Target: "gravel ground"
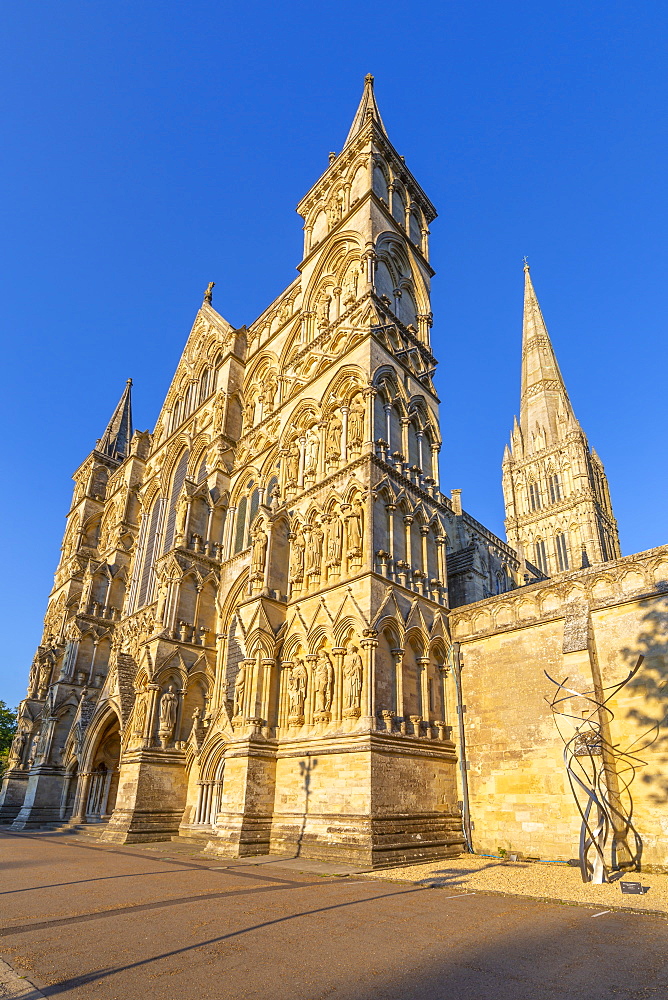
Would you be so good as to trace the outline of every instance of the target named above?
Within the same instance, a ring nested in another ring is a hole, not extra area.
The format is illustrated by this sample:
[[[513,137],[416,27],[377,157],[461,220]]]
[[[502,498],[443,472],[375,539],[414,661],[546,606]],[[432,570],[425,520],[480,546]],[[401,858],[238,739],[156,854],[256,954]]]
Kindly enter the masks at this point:
[[[631,873],[620,877],[625,881],[639,882],[649,890],[641,895],[622,893],[618,878],[611,883],[600,885],[582,883],[579,869],[563,863],[509,861],[475,855],[464,855],[459,858],[421,864],[374,872],[372,878],[432,885],[436,887],[451,887],[464,892],[494,892],[569,903],[601,905],[609,909],[627,909],[639,911],[668,913],[668,876],[660,874]]]

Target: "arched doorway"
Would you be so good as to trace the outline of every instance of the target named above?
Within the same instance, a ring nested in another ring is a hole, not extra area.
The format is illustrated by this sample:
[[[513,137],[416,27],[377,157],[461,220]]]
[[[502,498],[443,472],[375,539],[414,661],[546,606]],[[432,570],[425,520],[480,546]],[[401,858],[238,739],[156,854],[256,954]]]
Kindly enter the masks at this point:
[[[115,806],[119,778],[120,740],[120,730],[118,719],[114,716],[103,730],[91,759],[88,787],[84,813],[86,822],[100,822],[109,818]]]

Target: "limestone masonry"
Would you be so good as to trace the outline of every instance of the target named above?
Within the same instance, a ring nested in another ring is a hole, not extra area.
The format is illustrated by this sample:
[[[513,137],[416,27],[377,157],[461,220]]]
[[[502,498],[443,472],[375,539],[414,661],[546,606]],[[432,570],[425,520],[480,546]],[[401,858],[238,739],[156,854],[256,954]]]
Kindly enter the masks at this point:
[[[378,865],[459,854],[469,838],[482,853],[504,848],[565,859],[577,855],[578,818],[566,780],[559,739],[545,697],[553,693],[544,671],[589,687],[619,681],[640,652],[647,656],[642,671],[614,706],[613,737],[627,744],[639,738],[644,755],[633,789],[645,861],[668,865],[668,736],[664,727],[650,749],[643,734],[668,711],[668,546],[622,558],[604,469],[575,417],[526,269],[520,416],[502,461],[508,545],[462,510],[460,490],[443,496],[437,471],[441,439],[431,344],[429,228],[436,210],[388,139],[369,78],[343,149],[297,207],[304,221],[304,255],[295,280],[251,326],[235,329],[212,307],[213,284],[208,286],[153,433],[132,430],[130,382],[102,438],[74,475],[75,487],[56,575],[0,798],[0,820],[20,829],[93,823],[102,840],[122,843],[187,836],[229,855],[287,852]]]

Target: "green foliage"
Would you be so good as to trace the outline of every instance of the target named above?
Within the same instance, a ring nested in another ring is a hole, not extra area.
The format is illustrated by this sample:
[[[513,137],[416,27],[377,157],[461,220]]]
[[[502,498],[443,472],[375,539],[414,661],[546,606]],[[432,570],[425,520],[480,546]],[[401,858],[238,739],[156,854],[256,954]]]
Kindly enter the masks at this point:
[[[6,768],[10,748],[17,729],[17,711],[10,709],[4,701],[0,700],[0,776]]]

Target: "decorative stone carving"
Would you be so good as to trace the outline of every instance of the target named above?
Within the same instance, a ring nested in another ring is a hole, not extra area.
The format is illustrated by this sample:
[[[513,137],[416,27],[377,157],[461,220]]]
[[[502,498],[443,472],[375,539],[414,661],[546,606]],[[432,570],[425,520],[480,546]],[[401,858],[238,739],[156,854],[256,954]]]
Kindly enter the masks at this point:
[[[292,725],[302,725],[304,722],[304,707],[308,681],[308,674],[305,666],[303,660],[297,659],[291,669],[288,676],[289,714],[289,723]]]
[[[242,662],[237,673],[234,684],[234,704],[233,713],[236,718],[242,716],[246,681],[246,665]]]
[[[357,396],[353,401],[349,410],[348,423],[348,446],[353,450],[357,450],[361,448],[364,437],[364,430],[365,410],[364,403]]]
[[[267,533],[263,529],[262,523],[260,521],[253,530],[253,540],[251,562],[251,579],[264,579],[268,539]]]
[[[340,568],[342,556],[343,538],[343,526],[340,517],[334,513],[328,520],[327,525],[327,537],[326,566],[331,570],[336,570]]]
[[[20,767],[22,762],[23,756],[28,740],[28,732],[23,729],[19,729],[13,739],[8,758],[8,764]]]
[[[178,696],[174,693],[174,689],[173,685],[169,685],[168,689],[162,696],[160,701],[159,722],[159,728],[158,733],[162,748],[166,749],[168,744],[172,737],[177,720],[178,702]]]
[[[344,718],[358,718],[361,713],[361,696],[363,677],[363,665],[357,646],[352,645],[344,657],[343,666],[343,691],[344,705],[343,714]]]
[[[351,509],[346,516],[347,540],[348,558],[351,560],[361,560],[362,552],[362,508],[359,501],[355,501]]]
[[[286,482],[288,486],[297,484],[299,473],[300,451],[296,438],[289,445],[286,456]]]
[[[299,526],[293,535],[291,541],[291,549],[290,578],[293,583],[301,583],[304,576],[304,568],[305,548],[306,544],[303,532]]]
[[[305,558],[305,572],[307,576],[320,575],[321,571],[323,540],[323,532],[317,523],[311,526],[307,536]]]
[[[326,449],[326,458],[327,462],[338,462],[340,458],[341,454],[342,421],[336,412],[330,418],[327,428]]]
[[[145,724],[147,711],[147,702],[146,689],[142,688],[138,693],[136,699],[134,715],[133,730],[134,734],[140,737],[144,735]]]
[[[334,683],[334,670],[330,659],[325,650],[321,650],[317,657],[314,670],[314,692],[315,698],[314,715],[315,721],[329,721],[331,717],[330,711],[332,702]]]
[[[317,473],[317,468],[319,448],[319,437],[317,427],[311,427],[307,433],[305,444],[305,452],[304,469],[305,475],[310,475],[315,476]]]

